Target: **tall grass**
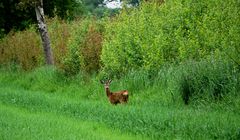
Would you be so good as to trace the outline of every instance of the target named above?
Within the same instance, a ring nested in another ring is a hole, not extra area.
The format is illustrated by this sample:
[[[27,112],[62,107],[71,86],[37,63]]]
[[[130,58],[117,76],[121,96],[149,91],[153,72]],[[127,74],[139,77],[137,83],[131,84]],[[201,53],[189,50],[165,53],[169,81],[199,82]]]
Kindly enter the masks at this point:
[[[231,104],[233,98],[239,97],[240,85],[240,73],[238,67],[231,63],[217,60],[209,61],[203,60],[199,62],[195,61],[189,61],[179,65],[171,64],[165,65],[160,69],[156,71],[145,71],[147,70],[130,71],[125,75],[121,77],[108,77],[114,79],[110,88],[114,91],[124,89],[128,89],[132,97],[136,99],[135,102],[159,102],[163,104],[170,104],[174,103],[179,104],[185,103],[186,104],[196,104],[198,105],[203,104],[220,103]],[[71,77],[67,76],[61,71],[53,67],[48,68],[42,67],[21,76],[13,77],[15,79],[8,83],[10,73],[3,74],[7,77],[5,84],[14,84],[23,87],[25,90],[40,91],[56,94],[60,93],[69,96],[80,98],[92,99],[96,100],[105,98],[105,94],[102,94],[103,88],[99,81],[107,77],[102,73],[95,75],[87,75],[83,72]]]
[[[114,79],[110,90],[128,89],[130,94],[130,104],[113,106],[109,103],[104,91],[103,87],[99,82],[100,77],[90,77],[86,80],[81,74],[77,75],[73,78],[66,77],[60,72],[53,68],[41,68],[29,73],[17,73],[17,74],[1,71],[0,82],[0,95],[1,111],[0,128],[3,130],[1,134],[5,139],[8,135],[14,138],[25,138],[32,137],[36,134],[41,135],[45,138],[49,136],[53,139],[56,139],[64,134],[64,138],[76,137],[89,139],[93,138],[84,129],[88,128],[91,131],[98,130],[104,134],[108,132],[114,131],[113,137],[117,139],[123,134],[123,137],[135,139],[139,137],[153,139],[212,139],[216,138],[223,139],[235,139],[239,138],[239,117],[239,103],[238,86],[231,80],[227,82],[231,85],[237,86],[228,91],[236,92],[236,94],[228,94],[224,95],[222,100],[215,102],[215,99],[210,97],[204,104],[194,104],[204,98],[190,98],[189,105],[185,105],[182,99],[182,79],[184,75],[183,70],[193,69],[199,71],[192,66],[204,65],[209,64],[205,62],[197,63],[192,62],[188,65],[184,64],[180,66],[166,66],[154,74],[147,71],[131,72],[125,77],[118,79]],[[218,65],[218,68],[214,68],[215,72],[220,71],[222,67],[230,68],[222,72],[223,74],[229,72],[227,77],[236,76],[237,72],[230,76],[231,68],[227,65]],[[12,135],[8,132],[10,131],[19,132],[23,131],[26,135]],[[73,129],[73,133],[66,133],[61,131],[68,129]],[[197,73],[206,74],[212,73],[212,71],[201,71]],[[92,132],[94,136],[106,136],[97,133],[99,132]],[[8,130],[6,125],[12,126],[15,121],[15,126]],[[18,120],[14,121],[15,120],[14,114],[19,114]],[[227,97],[232,97],[230,102],[226,102]],[[83,131],[79,134],[75,133],[78,129]],[[53,125],[48,119],[52,120],[57,124]],[[52,134],[47,132],[51,127]],[[201,88],[193,84],[195,89]],[[22,130],[21,127],[28,128],[28,130]],[[194,73],[197,78],[202,76],[195,74],[198,72]],[[194,91],[192,96],[198,96]],[[211,89],[212,85],[208,85],[207,88]],[[207,93],[204,97],[209,98]],[[56,116],[61,116],[58,120]],[[44,125],[48,127],[43,129]],[[36,120],[40,120],[41,124]],[[194,80],[189,82],[194,83]]]
[[[147,71],[143,70],[139,71],[131,71],[126,75],[118,81],[113,82],[113,88],[115,85],[121,88],[127,88],[132,92],[133,96],[137,95],[141,95],[141,98],[149,99],[149,101],[157,101],[168,104],[174,103],[178,104],[180,103],[201,105],[216,103],[231,104],[234,98],[238,98],[240,89],[239,74],[239,69],[232,63],[227,62],[223,62],[220,60],[213,60],[211,61],[203,60],[201,61],[191,61],[185,62],[179,65],[172,64],[164,65],[159,70],[155,71]],[[149,92],[144,92],[147,90]]]

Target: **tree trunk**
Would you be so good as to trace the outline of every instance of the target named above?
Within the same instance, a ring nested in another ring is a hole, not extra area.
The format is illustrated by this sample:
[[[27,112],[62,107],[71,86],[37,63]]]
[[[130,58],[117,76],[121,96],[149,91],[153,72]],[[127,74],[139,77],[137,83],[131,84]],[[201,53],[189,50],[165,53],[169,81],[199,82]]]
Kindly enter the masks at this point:
[[[50,39],[47,31],[47,27],[45,23],[44,13],[43,8],[43,0],[38,0],[40,1],[36,3],[35,7],[36,17],[37,15],[38,26],[41,38],[44,51],[45,58],[46,62],[46,64],[51,65],[55,64],[54,63],[53,56],[50,44]]]

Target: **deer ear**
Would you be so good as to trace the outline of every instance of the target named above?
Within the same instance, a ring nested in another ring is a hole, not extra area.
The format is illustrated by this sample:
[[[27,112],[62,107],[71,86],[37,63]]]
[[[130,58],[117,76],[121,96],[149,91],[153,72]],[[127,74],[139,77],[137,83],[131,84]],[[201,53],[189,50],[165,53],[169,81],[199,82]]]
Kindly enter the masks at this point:
[[[111,78],[110,80],[108,80],[109,85],[112,81]]]

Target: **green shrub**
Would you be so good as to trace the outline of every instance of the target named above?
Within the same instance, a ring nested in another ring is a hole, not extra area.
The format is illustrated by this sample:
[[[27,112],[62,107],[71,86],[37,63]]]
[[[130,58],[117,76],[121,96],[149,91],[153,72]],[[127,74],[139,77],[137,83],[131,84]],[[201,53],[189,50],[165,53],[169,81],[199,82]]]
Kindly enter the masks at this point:
[[[67,56],[67,54],[69,50],[68,45],[68,41],[71,35],[70,28],[71,26],[72,25],[63,20],[61,20],[57,17],[55,17],[51,19],[48,19],[47,24],[48,22],[48,30],[50,38],[52,50],[53,50],[54,62],[57,67],[62,67],[64,62],[64,60]]]
[[[209,59],[213,57],[217,58],[230,52],[234,53],[233,49],[239,48],[239,26],[240,20],[238,12],[239,1],[235,0],[225,1],[220,2],[215,0],[206,1],[182,0],[176,0],[174,1],[167,1],[160,6],[154,2],[142,3],[139,8],[123,10],[119,16],[115,19],[111,19],[109,23],[106,26],[106,30],[101,59],[104,65],[104,69],[105,71],[117,74],[126,72],[132,69],[137,69],[142,68],[147,70],[158,69],[162,64],[171,62],[178,63],[187,60],[200,60],[203,58]],[[236,54],[232,56],[237,60]]]
[[[40,65],[42,60],[43,59],[41,53],[42,55],[41,43],[40,38],[36,32],[35,33],[36,29],[33,27],[29,28],[31,29],[25,30],[20,32],[10,33],[3,38],[1,40],[0,45],[1,55],[0,60],[0,64],[4,65],[6,67],[13,67],[18,66],[22,69],[25,70],[29,70],[34,68]]]
[[[83,71],[89,73],[95,72],[99,70],[100,68],[100,54],[102,46],[102,33],[104,28],[102,23],[104,22],[100,21],[97,21],[94,19],[83,19],[85,20],[73,22],[71,26],[71,36],[69,39],[68,43],[69,53],[68,51],[67,56],[64,60],[64,63],[62,68],[66,74],[70,74],[70,75],[79,73],[79,71]]]

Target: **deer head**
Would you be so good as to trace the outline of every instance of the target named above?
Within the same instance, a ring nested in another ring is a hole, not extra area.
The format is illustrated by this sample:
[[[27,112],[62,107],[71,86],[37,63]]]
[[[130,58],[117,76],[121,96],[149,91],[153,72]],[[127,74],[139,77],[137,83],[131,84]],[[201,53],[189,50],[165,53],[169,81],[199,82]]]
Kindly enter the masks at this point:
[[[102,79],[101,82],[100,80],[101,84],[103,84],[106,90],[107,87],[108,89],[111,83],[113,81],[109,79],[110,80],[106,80],[105,83]]]

